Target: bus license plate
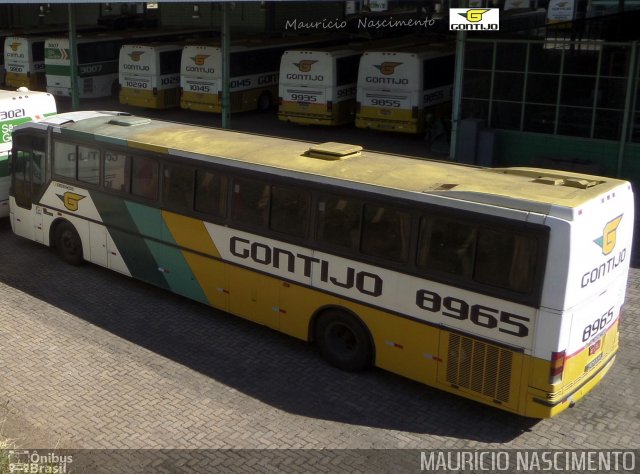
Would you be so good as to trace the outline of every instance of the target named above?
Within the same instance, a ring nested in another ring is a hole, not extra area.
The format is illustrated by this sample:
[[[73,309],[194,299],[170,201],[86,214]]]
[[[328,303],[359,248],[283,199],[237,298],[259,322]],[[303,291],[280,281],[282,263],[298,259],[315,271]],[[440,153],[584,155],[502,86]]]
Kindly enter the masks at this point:
[[[602,340],[600,338],[599,340],[592,344],[589,348],[589,356],[593,355],[594,354],[600,349]]]
[[[587,372],[589,371],[600,362],[603,357],[603,353],[600,353],[599,355],[585,366],[585,372]]]

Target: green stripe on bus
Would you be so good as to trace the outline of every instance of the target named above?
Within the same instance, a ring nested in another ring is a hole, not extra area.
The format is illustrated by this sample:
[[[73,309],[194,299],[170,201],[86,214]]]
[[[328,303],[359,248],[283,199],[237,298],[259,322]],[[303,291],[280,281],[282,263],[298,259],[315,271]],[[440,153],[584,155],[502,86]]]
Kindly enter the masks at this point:
[[[140,234],[134,218],[130,213],[126,202],[122,198],[102,193],[92,193],[91,197],[98,211],[126,265],[132,276],[166,289],[169,287],[163,275],[157,270],[158,265],[145,240]],[[145,209],[153,211],[150,207]]]
[[[140,234],[150,238],[143,240],[153,260],[152,271],[164,278],[165,284],[160,286],[167,287],[174,292],[194,299],[204,303],[209,302],[192,272],[168,227],[165,223],[159,209],[128,201],[125,206]],[[148,261],[145,265],[152,265]],[[136,271],[143,271],[139,267]]]
[[[208,304],[208,300],[187,262],[186,262],[181,250],[156,241],[149,241],[148,239],[147,244],[156,261],[160,263],[158,270],[162,273],[168,284],[171,291],[193,299],[202,303]]]

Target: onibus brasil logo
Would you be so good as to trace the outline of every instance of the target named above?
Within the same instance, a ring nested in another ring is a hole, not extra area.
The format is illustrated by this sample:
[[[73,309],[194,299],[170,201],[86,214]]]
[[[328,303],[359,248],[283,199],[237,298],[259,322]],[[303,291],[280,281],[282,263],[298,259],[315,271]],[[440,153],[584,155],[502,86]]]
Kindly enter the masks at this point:
[[[472,8],[468,9],[462,8],[451,8],[449,17],[450,25],[450,30],[475,30],[499,31],[499,8]]]

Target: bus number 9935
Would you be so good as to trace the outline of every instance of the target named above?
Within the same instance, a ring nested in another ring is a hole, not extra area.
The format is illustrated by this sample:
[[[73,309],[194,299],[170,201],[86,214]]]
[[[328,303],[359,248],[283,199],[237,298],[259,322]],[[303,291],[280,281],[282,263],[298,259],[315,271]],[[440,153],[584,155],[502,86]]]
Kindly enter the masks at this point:
[[[434,292],[426,290],[419,290],[416,295],[416,302],[417,306],[424,310],[436,313],[440,313],[444,316],[462,321],[468,319],[475,325],[490,329],[498,328],[498,331],[520,337],[526,337],[529,333],[529,328],[522,322],[529,322],[529,318],[503,311],[479,304],[470,305],[465,301],[458,298],[447,296],[443,298],[438,294]]]
[[[291,96],[292,100],[306,102],[316,102],[317,100],[316,96],[305,94],[291,94]]]

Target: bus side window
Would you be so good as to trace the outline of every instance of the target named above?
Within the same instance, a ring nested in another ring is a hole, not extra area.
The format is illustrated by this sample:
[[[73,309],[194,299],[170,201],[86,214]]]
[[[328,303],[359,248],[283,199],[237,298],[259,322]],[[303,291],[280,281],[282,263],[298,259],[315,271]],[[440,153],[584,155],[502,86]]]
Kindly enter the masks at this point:
[[[476,230],[474,226],[452,220],[436,218],[422,218],[418,251],[418,266],[425,269],[471,278],[476,236]]]
[[[104,174],[103,183],[104,187],[110,189],[127,193],[130,191],[130,175],[129,171],[130,167],[130,160],[128,156],[114,151],[106,150],[103,155],[104,163]]]
[[[275,231],[298,237],[305,237],[307,233],[311,198],[309,193],[301,190],[293,189],[289,189],[275,186],[272,188],[271,205],[270,228]]]
[[[212,172],[200,170],[196,170],[195,210],[207,214],[220,217],[224,217],[226,213],[227,179],[219,174]]]
[[[537,246],[534,238],[514,234],[504,230],[479,229],[476,262],[474,272],[474,280],[482,283],[523,293],[531,292],[535,271],[535,265],[537,258]]]
[[[192,169],[186,168],[181,166],[165,165],[163,177],[162,194],[163,203],[167,205],[185,210],[190,210],[193,208],[194,196],[194,173]]]
[[[364,216],[362,228],[362,239],[361,250],[365,254],[399,262],[407,262],[409,247],[411,218],[409,214],[392,208],[366,204],[364,210]]]
[[[74,145],[62,142],[55,142],[54,151],[54,175],[75,179],[76,177],[76,169],[77,147]]]
[[[135,156],[134,155],[132,165],[132,182],[131,191],[134,195],[153,200],[157,199],[158,193],[158,170],[159,166],[158,162],[153,159],[145,157]]]
[[[87,183],[98,185],[100,181],[99,170],[100,172],[100,151],[96,149],[90,148],[83,146],[78,146],[78,172],[77,179]]]
[[[234,184],[232,202],[232,219],[237,223],[255,226],[266,226],[269,216],[270,192],[270,187],[266,184],[260,181],[250,179],[236,178]]]
[[[321,198],[319,203],[318,222],[318,240],[332,246],[343,247],[357,250],[360,240],[360,231],[362,208],[362,203],[342,197],[327,197]]]

